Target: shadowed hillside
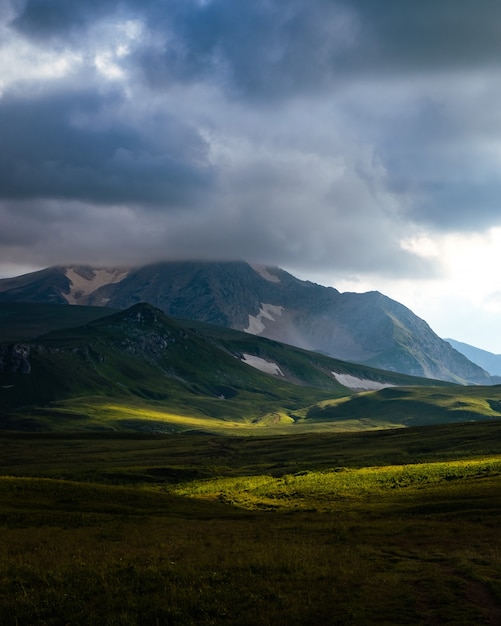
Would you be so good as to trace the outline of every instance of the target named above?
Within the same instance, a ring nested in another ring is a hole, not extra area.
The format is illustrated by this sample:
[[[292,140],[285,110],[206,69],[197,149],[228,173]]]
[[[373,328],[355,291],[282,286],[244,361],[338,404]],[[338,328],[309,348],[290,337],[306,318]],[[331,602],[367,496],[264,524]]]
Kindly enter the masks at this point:
[[[53,306],[52,312],[65,311],[64,319],[41,319],[40,327],[62,322],[65,327],[34,339],[0,344],[0,395],[2,403],[1,429],[56,430],[104,429],[167,432],[183,430],[237,431],[245,435],[260,429],[284,432],[317,429],[349,430],[399,427],[411,425],[497,418],[501,415],[499,387],[464,387],[408,376],[340,360],[227,328],[173,319],[149,304],[138,304],[129,309],[90,321],[84,326],[68,328],[70,319],[95,315],[95,309]],[[26,305],[18,305],[19,319],[18,332],[24,337],[22,319],[31,330],[40,309],[36,304],[31,320]]]

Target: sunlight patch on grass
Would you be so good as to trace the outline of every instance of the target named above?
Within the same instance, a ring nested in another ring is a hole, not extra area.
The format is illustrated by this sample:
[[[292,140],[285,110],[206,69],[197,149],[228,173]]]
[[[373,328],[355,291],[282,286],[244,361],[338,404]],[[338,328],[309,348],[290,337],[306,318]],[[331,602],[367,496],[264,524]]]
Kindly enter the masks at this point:
[[[114,400],[100,396],[88,396],[50,403],[50,406],[37,409],[28,417],[42,425],[44,429],[65,432],[99,430],[116,431],[161,432],[165,433],[197,430],[217,434],[244,436],[284,435],[288,434],[312,432],[351,432],[406,427],[382,418],[360,418],[327,420],[318,422],[307,420],[293,412],[289,413],[279,409],[265,413],[258,417],[251,413],[242,413],[242,407],[235,408],[234,416],[225,416],[203,415],[202,408],[199,413],[192,407],[180,408],[179,411],[161,407],[160,403],[141,402],[134,399]]]
[[[107,416],[107,419],[114,420],[132,419],[135,420],[152,420],[177,425],[189,429],[214,429],[220,426],[236,428],[236,429],[249,427],[245,422],[219,420],[212,417],[205,418],[201,417],[184,415],[179,414],[146,407],[133,407],[126,405],[112,404],[110,403],[99,406],[101,412]]]
[[[328,510],[341,501],[376,498],[396,489],[416,490],[453,481],[501,475],[501,455],[481,459],[375,467],[366,467],[358,469],[348,469],[341,467],[325,471],[311,471],[277,477],[266,475],[251,476],[234,478],[228,477],[196,481],[176,487],[173,491],[180,495],[195,497],[216,498],[246,508],[305,509]]]

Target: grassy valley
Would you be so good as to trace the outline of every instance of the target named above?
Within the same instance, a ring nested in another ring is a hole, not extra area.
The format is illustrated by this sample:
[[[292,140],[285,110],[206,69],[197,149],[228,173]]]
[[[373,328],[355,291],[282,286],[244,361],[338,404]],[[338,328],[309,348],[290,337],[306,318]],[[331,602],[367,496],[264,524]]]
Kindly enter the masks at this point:
[[[285,437],[214,437],[199,435],[37,435],[1,434],[0,446],[4,477],[0,478],[0,589],[0,624],[292,624],[364,625],[369,624],[496,624],[501,611],[501,560],[498,549],[501,529],[501,426],[495,422],[345,434],[313,434]]]

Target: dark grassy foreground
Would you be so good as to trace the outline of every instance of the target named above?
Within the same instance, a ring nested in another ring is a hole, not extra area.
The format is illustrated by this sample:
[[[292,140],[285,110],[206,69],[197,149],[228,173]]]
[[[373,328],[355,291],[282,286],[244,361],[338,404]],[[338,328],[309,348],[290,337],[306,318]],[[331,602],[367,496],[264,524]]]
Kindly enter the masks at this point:
[[[229,438],[201,435],[135,437],[124,435],[0,435],[0,621],[0,625],[159,624],[323,625],[410,624],[501,624],[501,424],[492,422],[380,432],[249,438]]]

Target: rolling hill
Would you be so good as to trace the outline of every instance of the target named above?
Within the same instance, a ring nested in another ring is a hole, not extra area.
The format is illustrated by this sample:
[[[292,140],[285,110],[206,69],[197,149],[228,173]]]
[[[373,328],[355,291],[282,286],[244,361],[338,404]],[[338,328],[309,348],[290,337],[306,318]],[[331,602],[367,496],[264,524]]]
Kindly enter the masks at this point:
[[[89,308],[18,304],[16,308],[20,322],[12,341],[0,343],[0,429],[37,431],[120,430],[159,432],[197,431],[246,433],[265,432],[301,432],[305,430],[350,430],[399,427],[411,425],[501,418],[501,389],[497,387],[465,387],[400,374],[340,360],[242,332],[199,322],[175,320],[149,304],[141,303],[128,309],[95,318],[96,310]],[[60,328],[26,341],[24,326],[34,331],[38,318],[41,330],[59,324]],[[82,326],[71,327],[71,321],[86,318],[90,320]],[[45,318],[37,317],[40,310],[45,311]],[[0,319],[5,306],[0,304]]]
[[[263,356],[252,354],[253,346],[247,346],[248,352],[235,354],[213,338],[209,340],[200,332],[183,326],[149,304],[139,304],[127,310],[94,320],[81,327],[56,330],[28,342],[11,342],[0,345],[0,395],[3,412],[1,428],[19,427],[18,415],[28,415],[27,428],[57,428],[66,421],[66,428],[76,427],[79,420],[86,422],[90,413],[104,415],[101,425],[108,428],[110,416],[115,415],[115,428],[135,427],[143,419],[139,428],[152,428],[143,417],[148,414],[158,421],[168,414],[190,428],[202,423],[207,418],[235,423],[266,423],[293,422],[292,413],[322,398],[344,395],[348,392],[329,371],[321,356],[317,362],[291,355],[290,375],[285,356],[280,374],[272,376],[244,362],[252,356],[261,370],[265,361]],[[73,315],[81,317],[78,307],[68,307],[66,325]],[[252,338],[254,342],[263,343],[267,340]],[[96,421],[91,419],[91,427],[96,428]]]

